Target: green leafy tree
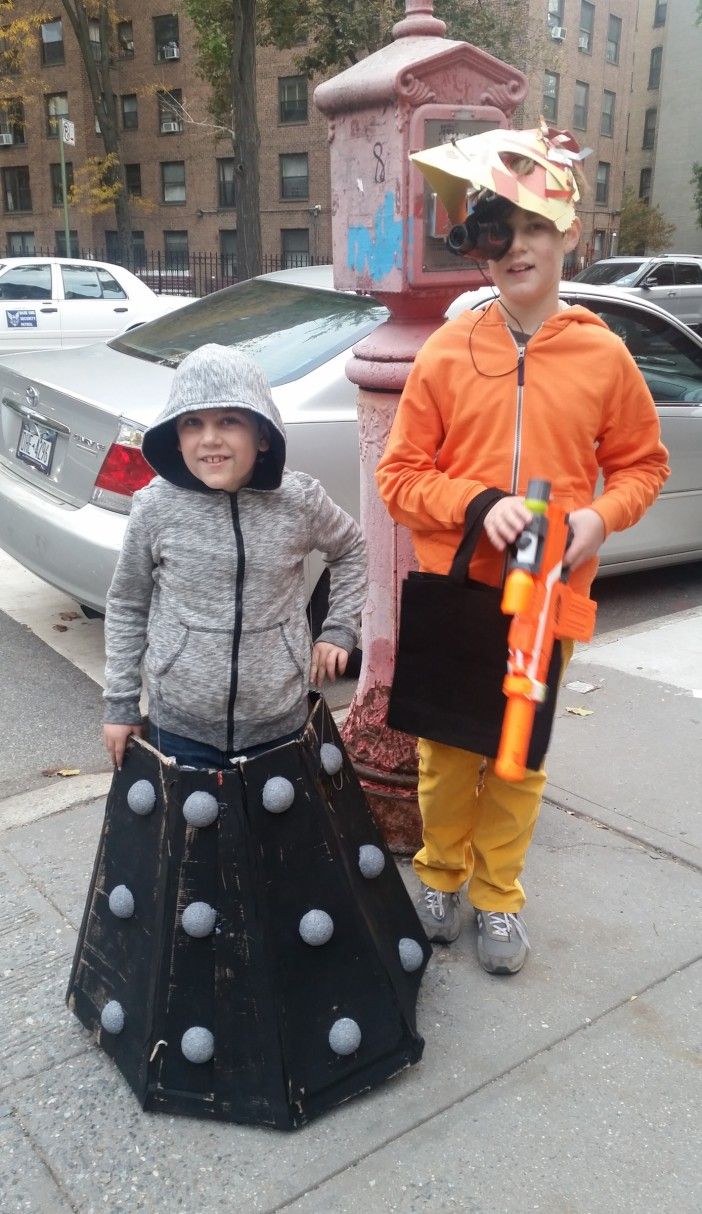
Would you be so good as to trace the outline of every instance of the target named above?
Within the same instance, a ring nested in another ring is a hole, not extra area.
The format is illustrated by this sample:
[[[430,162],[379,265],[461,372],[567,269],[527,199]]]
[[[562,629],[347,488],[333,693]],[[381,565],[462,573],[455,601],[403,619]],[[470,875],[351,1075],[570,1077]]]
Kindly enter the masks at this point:
[[[690,182],[693,188],[693,202],[697,217],[696,221],[698,226],[702,228],[702,164],[698,163],[693,163],[693,175]]]
[[[392,26],[406,14],[404,0],[376,0],[371,4],[364,0],[259,0],[259,41],[285,49],[297,47],[305,39],[306,47],[296,58],[297,69],[308,75],[342,70],[392,41]],[[520,0],[504,0],[500,6],[488,0],[435,0],[434,14],[447,23],[447,37],[472,42],[500,58],[515,61],[523,50],[526,27],[526,5]]]
[[[236,179],[237,234],[237,255],[239,272],[244,278],[260,273],[262,260],[260,217],[259,168],[260,137],[256,109],[256,0],[185,0],[185,7],[196,29],[199,73],[211,87],[210,109],[217,126],[231,134],[234,152]]]
[[[117,98],[113,88],[111,72],[112,49],[115,36],[116,12],[110,0],[89,0],[88,4],[80,0],[62,0],[62,5],[79,46],[94,109],[105,151],[102,175],[103,187],[111,199],[115,214],[120,259],[129,262],[133,252],[131,218],[122,154],[117,112]],[[91,22],[96,22],[99,33],[99,43],[91,38]]]
[[[621,254],[659,253],[671,247],[676,230],[675,225],[667,221],[658,206],[652,206],[636,196],[633,190],[627,189],[624,194],[620,223],[618,248]]]

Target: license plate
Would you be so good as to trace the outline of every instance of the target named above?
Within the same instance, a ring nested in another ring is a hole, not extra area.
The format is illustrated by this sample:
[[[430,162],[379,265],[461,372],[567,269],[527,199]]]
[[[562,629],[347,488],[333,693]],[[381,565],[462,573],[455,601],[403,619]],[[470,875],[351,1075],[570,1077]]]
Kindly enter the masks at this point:
[[[44,474],[48,475],[50,471],[57,437],[56,431],[41,424],[25,418],[22,424],[16,451],[17,458],[32,466]]]

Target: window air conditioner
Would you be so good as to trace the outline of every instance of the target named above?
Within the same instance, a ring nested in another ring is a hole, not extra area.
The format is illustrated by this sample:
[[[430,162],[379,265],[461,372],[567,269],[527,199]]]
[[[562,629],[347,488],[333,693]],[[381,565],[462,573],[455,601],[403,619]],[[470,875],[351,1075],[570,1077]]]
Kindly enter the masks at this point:
[[[161,122],[161,133],[177,133],[181,131],[181,124],[177,121],[169,121]]]
[[[580,50],[589,51],[589,36],[586,34],[583,35],[581,34],[578,39],[578,46]]]
[[[550,35],[553,40],[562,41],[566,38],[566,31],[565,27],[557,26],[552,26],[550,29]]]
[[[166,60],[178,60],[180,56],[180,51],[178,45],[166,45],[161,48],[161,57]]]
[[[0,146],[7,146],[13,144],[13,134],[10,132],[0,132]]]

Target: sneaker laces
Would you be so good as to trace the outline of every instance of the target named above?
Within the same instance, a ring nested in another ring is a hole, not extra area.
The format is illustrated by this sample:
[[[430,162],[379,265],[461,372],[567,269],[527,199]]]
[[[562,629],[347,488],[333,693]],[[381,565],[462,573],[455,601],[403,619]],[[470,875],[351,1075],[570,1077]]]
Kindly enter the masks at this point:
[[[442,891],[434,889],[430,887],[426,887],[424,896],[426,905],[429,911],[434,918],[440,921],[444,919],[445,915],[444,902],[444,898],[455,898],[455,895],[446,894]]]
[[[487,930],[493,935],[503,939],[509,940],[513,928],[523,942],[527,949],[530,947],[525,924],[517,913],[507,912],[497,912],[483,911],[482,914],[486,921]]]

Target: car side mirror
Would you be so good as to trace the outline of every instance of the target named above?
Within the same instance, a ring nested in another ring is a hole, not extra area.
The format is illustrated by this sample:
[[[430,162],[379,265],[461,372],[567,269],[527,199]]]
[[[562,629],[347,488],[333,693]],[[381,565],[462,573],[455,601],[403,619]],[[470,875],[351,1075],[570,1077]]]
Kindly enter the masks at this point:
[[[644,288],[649,289],[656,286],[660,285],[658,281],[654,275],[649,275],[643,280],[640,285]]]

